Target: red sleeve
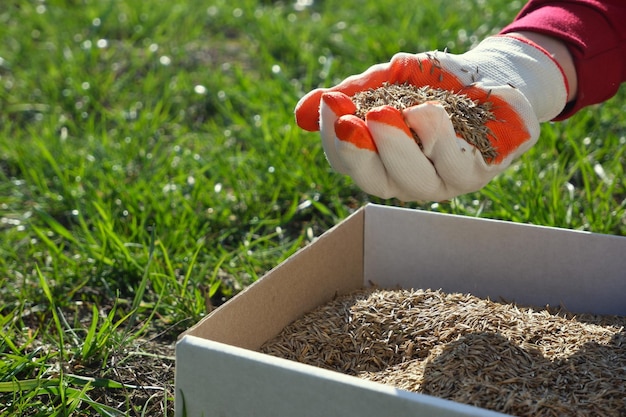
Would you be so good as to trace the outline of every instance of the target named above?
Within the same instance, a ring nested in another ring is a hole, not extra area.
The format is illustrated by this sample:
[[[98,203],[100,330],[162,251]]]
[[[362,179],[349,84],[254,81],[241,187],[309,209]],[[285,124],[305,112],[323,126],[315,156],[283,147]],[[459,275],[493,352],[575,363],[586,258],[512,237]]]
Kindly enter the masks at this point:
[[[530,0],[511,24],[504,28],[501,33],[508,33],[516,31],[531,31],[553,36],[564,41],[572,54],[577,73],[578,89],[575,101],[568,104],[564,110],[555,120],[566,119],[585,106],[602,102],[615,95],[621,83],[626,81],[626,0],[601,1],[597,0],[570,0],[566,1]]]

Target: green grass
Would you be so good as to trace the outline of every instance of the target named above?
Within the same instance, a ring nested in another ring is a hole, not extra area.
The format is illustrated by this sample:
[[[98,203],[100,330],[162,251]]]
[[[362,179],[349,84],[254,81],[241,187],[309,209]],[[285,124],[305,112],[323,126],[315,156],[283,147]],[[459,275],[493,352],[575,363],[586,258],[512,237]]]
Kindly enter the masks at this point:
[[[444,47],[459,54],[512,19],[521,4],[502,0],[486,2],[394,2],[383,0],[317,2],[301,8],[292,3],[265,1],[133,0],[71,0],[27,1],[7,0],[0,5],[0,335],[0,415],[173,415],[173,345],[177,334],[367,201],[399,205],[398,201],[384,201],[362,194],[348,178],[333,173],[325,160],[318,136],[295,128],[292,109],[300,96],[316,86],[329,86],[402,50],[416,52]],[[626,156],[626,94],[623,88],[615,99],[583,111],[564,123],[543,125],[541,140],[521,161],[482,190],[447,203],[403,206],[620,235],[626,235],[626,189],[623,181]]]

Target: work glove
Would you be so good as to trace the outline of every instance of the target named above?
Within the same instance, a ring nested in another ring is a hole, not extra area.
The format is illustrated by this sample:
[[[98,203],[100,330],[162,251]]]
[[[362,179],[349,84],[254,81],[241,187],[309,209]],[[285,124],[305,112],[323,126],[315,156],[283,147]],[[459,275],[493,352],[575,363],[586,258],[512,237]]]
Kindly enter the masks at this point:
[[[349,77],[334,87],[313,90],[298,102],[295,112],[297,124],[307,131],[320,131],[326,157],[335,171],[349,175],[360,188],[370,194],[383,198],[397,198],[404,201],[443,201],[481,188],[537,142],[540,130],[539,123],[553,119],[564,109],[567,98],[567,83],[561,68],[546,51],[529,41],[505,35],[487,38],[472,50],[460,55],[437,51],[418,54],[398,53],[387,63],[374,65],[361,74]],[[356,107],[351,97],[360,92],[380,87],[386,84],[408,84],[418,87],[426,86],[466,95],[476,103],[489,103],[493,118],[484,124],[489,130],[488,139],[495,153],[488,158],[455,132],[449,115],[440,101],[432,100],[400,110],[387,105],[374,108],[367,112],[364,120],[355,115]],[[415,141],[414,132],[420,140]]]

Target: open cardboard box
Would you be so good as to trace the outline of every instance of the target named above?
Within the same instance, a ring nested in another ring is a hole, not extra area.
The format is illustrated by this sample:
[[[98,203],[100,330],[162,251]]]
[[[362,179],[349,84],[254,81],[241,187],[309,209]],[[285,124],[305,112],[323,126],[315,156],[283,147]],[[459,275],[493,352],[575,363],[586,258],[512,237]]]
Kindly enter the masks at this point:
[[[428,288],[512,301],[526,305],[562,305],[571,312],[626,315],[626,238],[622,237],[374,205],[370,204],[362,208],[288,259],[180,336],[176,349],[176,416],[278,417],[425,416],[493,416],[502,414],[425,395],[412,393],[369,381],[259,353],[257,349],[266,341],[277,335],[286,325],[339,294],[345,294],[373,283],[381,287]]]

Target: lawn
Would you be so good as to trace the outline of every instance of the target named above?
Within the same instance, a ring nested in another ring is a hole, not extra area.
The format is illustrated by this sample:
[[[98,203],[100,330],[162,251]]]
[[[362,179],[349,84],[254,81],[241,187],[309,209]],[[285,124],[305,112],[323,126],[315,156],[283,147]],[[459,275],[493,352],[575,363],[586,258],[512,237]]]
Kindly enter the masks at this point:
[[[169,0],[3,0],[0,10],[0,310],[0,416],[99,415],[173,415],[174,342],[179,333],[359,207],[370,201],[451,213],[626,236],[626,186],[623,181],[626,157],[626,90],[605,104],[585,109],[564,123],[543,124],[540,142],[517,163],[482,190],[444,203],[410,204],[368,197],[327,165],[318,136],[296,128],[292,112],[297,99],[314,87],[331,85],[400,51],[415,52],[444,48],[459,54],[512,19],[522,3],[501,0],[452,2],[441,0],[410,2],[375,0],[274,2],[269,0]]]

